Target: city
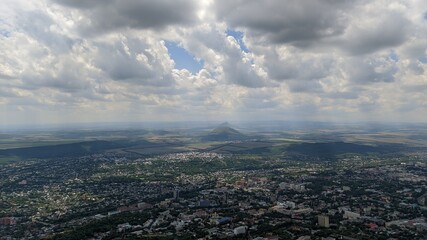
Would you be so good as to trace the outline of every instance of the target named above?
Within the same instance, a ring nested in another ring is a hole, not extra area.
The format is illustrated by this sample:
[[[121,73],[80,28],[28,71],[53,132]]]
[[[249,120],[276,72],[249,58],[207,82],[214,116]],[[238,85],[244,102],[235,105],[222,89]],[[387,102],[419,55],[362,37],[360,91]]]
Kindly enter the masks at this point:
[[[76,157],[68,157],[13,162],[0,168],[1,203],[0,214],[0,225],[1,239],[25,238],[30,239],[249,239],[424,239],[427,235],[426,208],[427,188],[427,154],[423,152],[371,154],[345,153],[328,160],[309,154],[300,156],[292,153],[268,154],[264,152],[256,153],[225,153],[224,145],[231,149],[229,144],[247,144],[255,147],[261,141],[264,147],[266,140],[241,139],[229,142],[209,142],[216,145],[205,150],[158,154],[135,154],[142,151],[118,149]]]
[[[249,240],[427,240],[427,0],[1,0],[0,9],[0,240],[212,240],[216,239]]]

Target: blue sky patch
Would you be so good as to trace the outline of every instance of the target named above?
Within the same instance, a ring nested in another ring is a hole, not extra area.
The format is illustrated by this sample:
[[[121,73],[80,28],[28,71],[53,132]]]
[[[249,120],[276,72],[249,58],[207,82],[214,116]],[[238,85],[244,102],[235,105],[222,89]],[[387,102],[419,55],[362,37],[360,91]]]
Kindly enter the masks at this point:
[[[227,36],[231,36],[234,37],[240,46],[240,49],[248,54],[249,50],[246,46],[243,41],[243,36],[244,36],[243,32],[231,30],[232,29],[228,29],[226,32]]]
[[[427,64],[427,56],[422,56],[424,57],[420,57],[419,60],[421,62],[424,64]]]
[[[0,29],[0,35],[7,37],[10,37],[10,32],[6,30]]]
[[[424,15],[424,19],[426,19],[427,21],[427,12],[425,12]]]
[[[202,69],[204,65],[204,61],[202,60],[198,60],[190,53],[185,49],[179,46],[177,43],[169,41],[165,41],[165,46],[167,47],[170,57],[174,60],[176,69],[186,69],[193,73],[193,74],[197,73]]]
[[[399,60],[399,58],[395,51],[391,51],[390,55],[389,56],[390,59],[396,62],[400,61]]]

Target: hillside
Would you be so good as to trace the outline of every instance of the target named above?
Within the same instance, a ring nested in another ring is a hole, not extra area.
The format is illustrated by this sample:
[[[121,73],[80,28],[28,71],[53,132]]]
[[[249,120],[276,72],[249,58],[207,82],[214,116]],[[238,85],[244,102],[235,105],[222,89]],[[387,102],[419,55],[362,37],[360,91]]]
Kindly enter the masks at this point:
[[[227,126],[219,126],[213,130],[205,136],[202,137],[202,140],[207,141],[226,141],[241,140],[246,138],[246,136],[235,129],[232,128]]]
[[[16,157],[27,158],[48,158],[61,157],[80,156],[88,154],[98,153],[110,149],[119,148],[123,146],[122,144],[117,142],[99,141],[90,141],[77,143],[55,145],[35,147],[18,148],[12,149],[0,150],[0,156]]]

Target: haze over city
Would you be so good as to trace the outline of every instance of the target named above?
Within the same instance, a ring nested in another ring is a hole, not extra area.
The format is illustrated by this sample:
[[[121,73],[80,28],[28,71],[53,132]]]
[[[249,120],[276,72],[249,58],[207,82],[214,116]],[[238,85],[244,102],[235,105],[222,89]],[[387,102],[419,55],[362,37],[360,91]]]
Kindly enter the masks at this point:
[[[422,122],[427,120],[426,78],[427,58],[427,2],[423,0],[382,0],[372,1],[294,0],[286,1],[274,0],[258,1],[202,0],[153,1],[143,0],[100,0],[84,1],[62,0],[3,0],[0,9],[0,124],[4,126],[12,124],[53,124],[87,122],[187,121],[260,120],[327,121],[342,122],[357,121],[400,122]]]

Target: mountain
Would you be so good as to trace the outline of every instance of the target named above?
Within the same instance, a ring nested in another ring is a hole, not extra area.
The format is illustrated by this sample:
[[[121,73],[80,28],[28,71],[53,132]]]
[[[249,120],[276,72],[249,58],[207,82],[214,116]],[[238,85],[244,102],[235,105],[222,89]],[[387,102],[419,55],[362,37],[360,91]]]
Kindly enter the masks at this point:
[[[227,126],[224,126],[224,124],[221,124],[221,125],[214,129],[209,133],[205,136],[202,137],[202,140],[207,141],[226,141],[241,140],[245,138],[246,138],[246,136],[235,129],[232,128]]]
[[[220,124],[216,127],[218,128],[225,127],[232,128],[233,126],[228,122],[224,122]]]

